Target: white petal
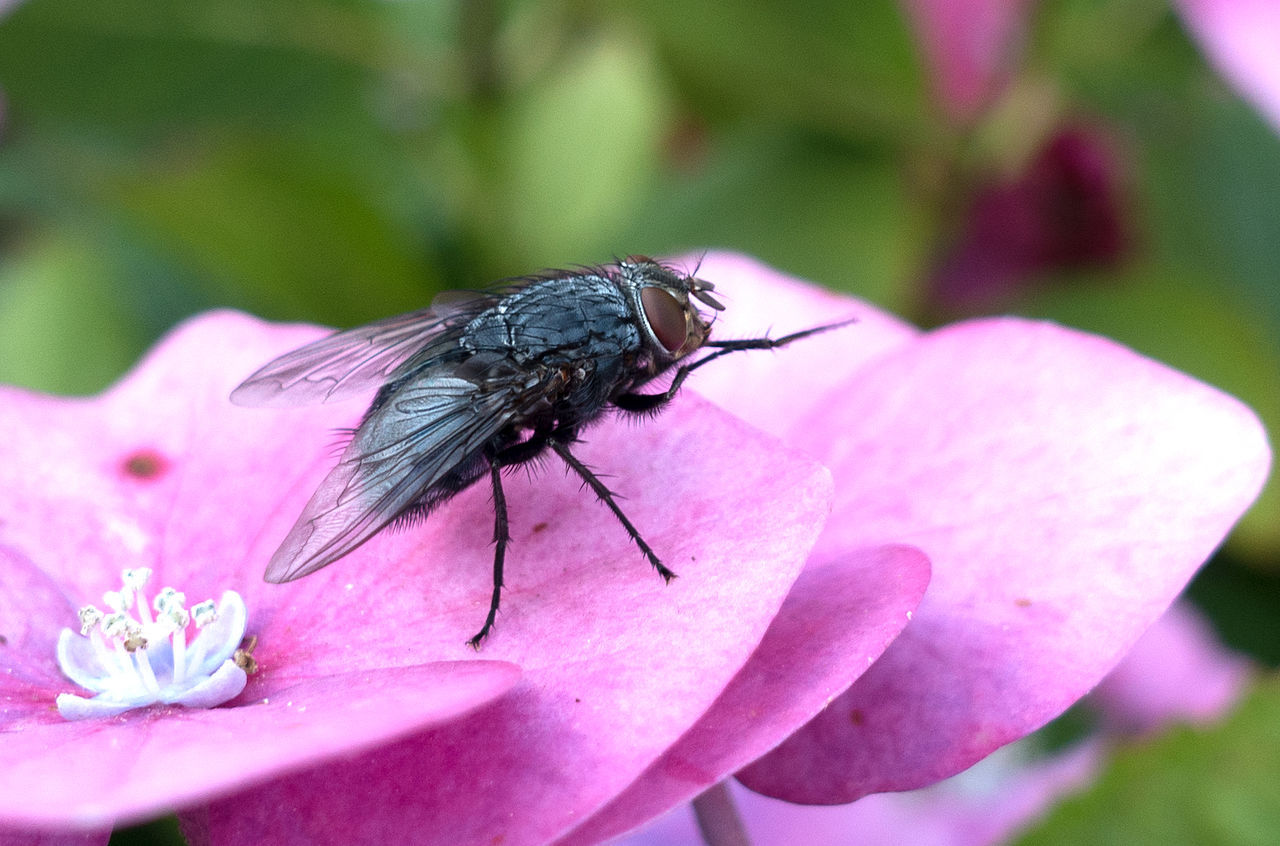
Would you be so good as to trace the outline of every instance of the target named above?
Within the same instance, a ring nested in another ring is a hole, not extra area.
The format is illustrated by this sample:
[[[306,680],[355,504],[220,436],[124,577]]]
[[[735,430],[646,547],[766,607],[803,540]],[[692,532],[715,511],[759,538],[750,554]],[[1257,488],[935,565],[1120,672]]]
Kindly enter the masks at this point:
[[[162,694],[163,701],[188,707],[209,708],[223,703],[238,695],[246,685],[247,675],[244,670],[228,659],[212,675],[176,696]]]
[[[99,650],[90,638],[82,636],[67,627],[60,632],[56,648],[57,661],[63,673],[72,681],[83,688],[97,692],[105,689],[118,668],[104,665],[104,653]]]
[[[149,703],[145,702],[122,701],[103,697],[86,698],[73,694],[63,693],[56,696],[56,705],[61,716],[69,720],[76,720],[88,718],[102,718],[116,715]]]
[[[242,641],[247,624],[247,610],[241,595],[228,589],[219,600],[217,619],[199,631],[187,648],[187,675],[209,675],[217,671],[220,665],[230,659]]]

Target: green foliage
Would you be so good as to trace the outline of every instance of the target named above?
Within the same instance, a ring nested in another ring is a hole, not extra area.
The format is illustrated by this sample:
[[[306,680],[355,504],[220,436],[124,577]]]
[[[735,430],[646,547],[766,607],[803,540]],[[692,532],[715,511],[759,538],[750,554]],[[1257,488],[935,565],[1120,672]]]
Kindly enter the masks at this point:
[[[61,241],[45,243],[19,260],[0,266],[0,382],[25,382],[48,386],[65,393],[87,393],[99,390],[120,374],[145,347],[145,341],[113,295],[109,276],[82,243]]]
[[[1048,817],[1015,841],[1020,846],[1053,846],[1057,844],[1107,844],[1177,846],[1273,844],[1280,827],[1280,680],[1273,677],[1259,683],[1228,719],[1212,728],[1177,727],[1152,740],[1120,749],[1104,772],[1087,791],[1060,804]]]

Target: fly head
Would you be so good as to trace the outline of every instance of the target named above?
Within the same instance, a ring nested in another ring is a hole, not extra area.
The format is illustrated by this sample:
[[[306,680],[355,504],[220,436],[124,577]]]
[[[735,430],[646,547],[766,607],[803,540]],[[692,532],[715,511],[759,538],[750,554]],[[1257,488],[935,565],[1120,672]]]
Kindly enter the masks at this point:
[[[640,322],[645,342],[659,371],[699,349],[709,338],[712,322],[702,316],[693,299],[719,312],[725,308],[711,293],[715,285],[692,275],[684,275],[647,257],[632,256],[618,262],[618,270]]]

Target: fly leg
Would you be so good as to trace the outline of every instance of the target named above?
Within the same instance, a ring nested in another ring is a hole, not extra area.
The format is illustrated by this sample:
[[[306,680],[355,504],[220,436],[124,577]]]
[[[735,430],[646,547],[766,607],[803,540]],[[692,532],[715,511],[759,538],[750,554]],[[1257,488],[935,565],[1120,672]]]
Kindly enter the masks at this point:
[[[565,462],[569,467],[577,473],[603,503],[609,507],[631,538],[666,582],[676,577],[675,573],[663,565],[652,549],[644,540],[636,528],[625,515],[615,500],[614,495],[602,481],[584,464],[569,451],[568,443],[573,438],[564,436],[550,438],[549,445]]]
[[[489,458],[494,514],[494,536],[495,550],[493,572],[493,586],[490,607],[484,624],[478,633],[466,643],[478,651],[481,643],[494,627],[500,602],[506,550],[510,537],[507,504],[501,481],[501,473],[503,468],[520,464],[533,459],[545,448],[550,437],[550,427],[537,429],[528,439],[491,451]]]
[[[490,606],[484,625],[477,634],[468,641],[468,645],[478,651],[481,643],[493,627],[499,606],[501,589],[503,584],[503,573],[506,547],[510,539],[506,500],[501,481],[501,470],[503,465],[496,460],[491,460],[490,467],[495,521],[494,528],[494,536],[495,550],[493,572],[493,587]]]
[[[837,322],[821,325],[789,334],[777,339],[765,338],[716,341],[707,341],[703,347],[717,348],[717,351],[690,365],[688,369],[693,369],[713,359],[734,351],[757,349],[773,349],[785,346],[797,340],[850,325],[858,321],[855,316]]]
[[[692,371],[713,360],[736,351],[779,348],[800,339],[855,323],[856,317],[845,320],[798,331],[776,339],[767,338],[718,341],[708,341],[703,347],[717,349],[713,352],[694,362],[679,366],[667,390],[657,394],[645,394],[630,392],[622,394],[612,400],[613,404],[622,410],[635,413],[656,413],[674,397],[685,380]]]

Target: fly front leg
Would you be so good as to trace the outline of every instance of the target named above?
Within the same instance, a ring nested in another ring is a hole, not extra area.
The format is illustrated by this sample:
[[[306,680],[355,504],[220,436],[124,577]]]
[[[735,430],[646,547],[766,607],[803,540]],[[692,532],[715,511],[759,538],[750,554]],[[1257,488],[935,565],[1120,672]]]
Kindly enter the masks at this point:
[[[550,447],[562,458],[569,467],[577,473],[603,503],[609,507],[631,538],[666,582],[670,582],[677,575],[664,565],[623,512],[615,500],[614,495],[602,481],[584,464],[569,451],[568,443],[572,438],[562,439],[554,436],[549,442]]]
[[[679,366],[669,387],[659,394],[625,393],[612,400],[613,404],[622,410],[640,414],[655,413],[672,400],[685,380],[692,371],[711,361],[736,351],[775,349],[810,336],[846,326],[856,322],[856,317],[792,333],[777,339],[768,338],[716,341],[708,341],[703,347],[716,349],[696,362]]]
[[[718,350],[688,367],[691,370],[716,358],[734,351],[761,349],[776,349],[787,345],[797,340],[850,325],[858,321],[855,317],[795,332],[776,339],[765,337],[754,339],[715,341],[705,342],[704,347],[717,349]]]
[[[645,394],[633,392],[624,393],[613,399],[612,403],[621,410],[633,413],[644,414],[656,414],[674,397],[690,372],[703,362],[699,361],[691,365],[686,365],[679,367],[669,387],[664,391],[658,394]]]

